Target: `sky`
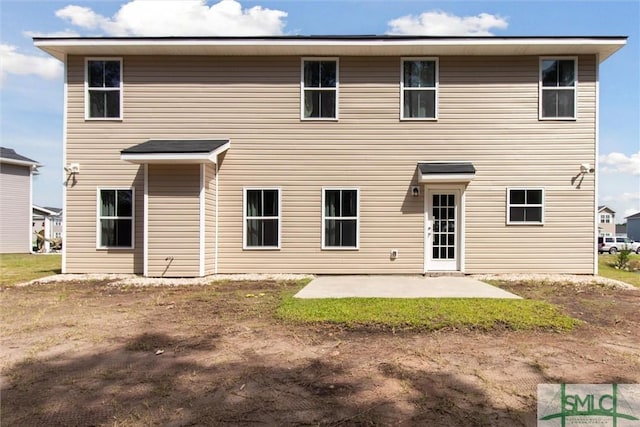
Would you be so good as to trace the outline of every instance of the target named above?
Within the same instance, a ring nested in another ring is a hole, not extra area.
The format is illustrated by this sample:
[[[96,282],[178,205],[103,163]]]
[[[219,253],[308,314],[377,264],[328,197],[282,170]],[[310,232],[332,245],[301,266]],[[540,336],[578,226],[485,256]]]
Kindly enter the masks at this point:
[[[62,172],[63,68],[61,63],[33,46],[32,36],[53,36],[270,35],[345,35],[382,34],[486,36],[629,36],[627,45],[603,63],[600,69],[600,143],[598,204],[608,206],[616,211],[616,223],[624,222],[624,217],[640,211],[640,0],[616,1],[541,0],[529,1],[323,0],[179,0],[84,1],[80,0],[0,0],[0,144],[44,164],[34,181],[33,203],[41,206],[62,207],[63,176]]]

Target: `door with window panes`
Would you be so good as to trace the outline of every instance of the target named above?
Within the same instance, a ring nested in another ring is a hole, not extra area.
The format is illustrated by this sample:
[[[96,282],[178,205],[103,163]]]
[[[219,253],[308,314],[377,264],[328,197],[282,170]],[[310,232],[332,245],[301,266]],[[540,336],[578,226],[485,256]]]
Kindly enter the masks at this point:
[[[459,271],[460,247],[460,190],[439,190],[429,190],[427,194],[426,255],[426,271]]]

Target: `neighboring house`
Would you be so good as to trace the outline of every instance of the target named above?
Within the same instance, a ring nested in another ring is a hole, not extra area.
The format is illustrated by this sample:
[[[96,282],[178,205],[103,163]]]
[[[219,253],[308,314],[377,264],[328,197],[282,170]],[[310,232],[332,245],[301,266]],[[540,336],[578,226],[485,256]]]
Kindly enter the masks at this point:
[[[47,253],[56,250],[62,240],[62,210],[58,208],[46,207],[40,207],[33,204],[32,211],[32,226],[34,247],[38,246],[38,235],[42,236],[41,246],[40,250]]]
[[[615,229],[615,235],[619,237],[628,237],[627,234],[627,224],[625,223],[623,224],[616,224]]]
[[[637,213],[630,216],[626,217],[627,223],[627,237],[635,241],[640,241],[640,212]]]
[[[68,176],[64,191],[65,239],[62,271],[69,273],[139,273],[149,276],[191,276],[245,272],[344,274],[414,273],[452,271],[467,273],[498,272],[553,272],[590,274],[597,272],[595,164],[597,160],[598,87],[600,64],[627,43],[625,37],[542,37],[287,36],[281,37],[213,37],[35,38],[35,45],[66,63],[64,159]]]
[[[605,236],[615,236],[616,232],[615,219],[615,212],[610,208],[603,205],[598,207],[598,231],[600,237]]]
[[[32,249],[31,209],[32,201],[32,178],[41,164],[36,161],[16,153],[13,149],[0,147],[0,253],[29,253]]]

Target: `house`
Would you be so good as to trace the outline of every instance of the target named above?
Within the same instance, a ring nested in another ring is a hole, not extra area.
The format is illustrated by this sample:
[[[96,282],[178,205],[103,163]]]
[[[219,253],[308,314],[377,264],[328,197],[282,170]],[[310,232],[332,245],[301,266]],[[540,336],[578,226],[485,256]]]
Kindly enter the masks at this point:
[[[627,223],[627,237],[635,241],[640,241],[640,211],[634,214],[626,217]]]
[[[615,235],[619,237],[628,237],[627,234],[627,224],[625,223],[621,224],[616,224],[615,227]]]
[[[608,207],[603,205],[598,206],[598,233],[600,237],[606,236],[608,237],[616,235],[615,216],[615,211]]]
[[[62,238],[62,210],[58,208],[48,207],[43,207],[32,205],[32,238],[34,242],[33,246],[43,252],[48,253],[61,248]]]
[[[36,161],[16,153],[14,149],[0,147],[0,253],[29,253],[32,249],[31,213],[32,197],[32,176],[37,173],[37,168],[43,166]]]
[[[154,37],[86,38],[35,37],[35,45],[65,63],[64,161],[67,173],[64,193],[65,237],[63,271],[69,273],[136,273],[148,276],[201,276],[218,273],[253,272],[339,274],[415,274],[427,272],[551,272],[593,274],[597,272],[596,179],[599,79],[600,64],[626,44],[626,37],[514,37],[286,36],[282,37]]]

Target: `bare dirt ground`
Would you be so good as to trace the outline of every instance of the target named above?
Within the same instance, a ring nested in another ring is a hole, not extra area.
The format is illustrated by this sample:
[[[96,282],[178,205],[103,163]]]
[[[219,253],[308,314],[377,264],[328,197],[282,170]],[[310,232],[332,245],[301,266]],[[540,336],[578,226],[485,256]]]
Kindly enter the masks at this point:
[[[449,330],[430,332],[369,329],[349,330],[336,326],[309,326],[284,324],[273,317],[281,291],[295,288],[295,284],[280,282],[229,282],[207,286],[153,287],[115,286],[106,281],[53,283],[1,289],[0,294],[0,366],[2,374],[1,425],[45,425],[49,426],[130,425],[357,425],[504,426],[535,425],[537,383],[640,383],[640,291],[587,285],[541,284],[534,286],[516,283],[504,286],[519,295],[553,302],[584,323],[571,333]]]

